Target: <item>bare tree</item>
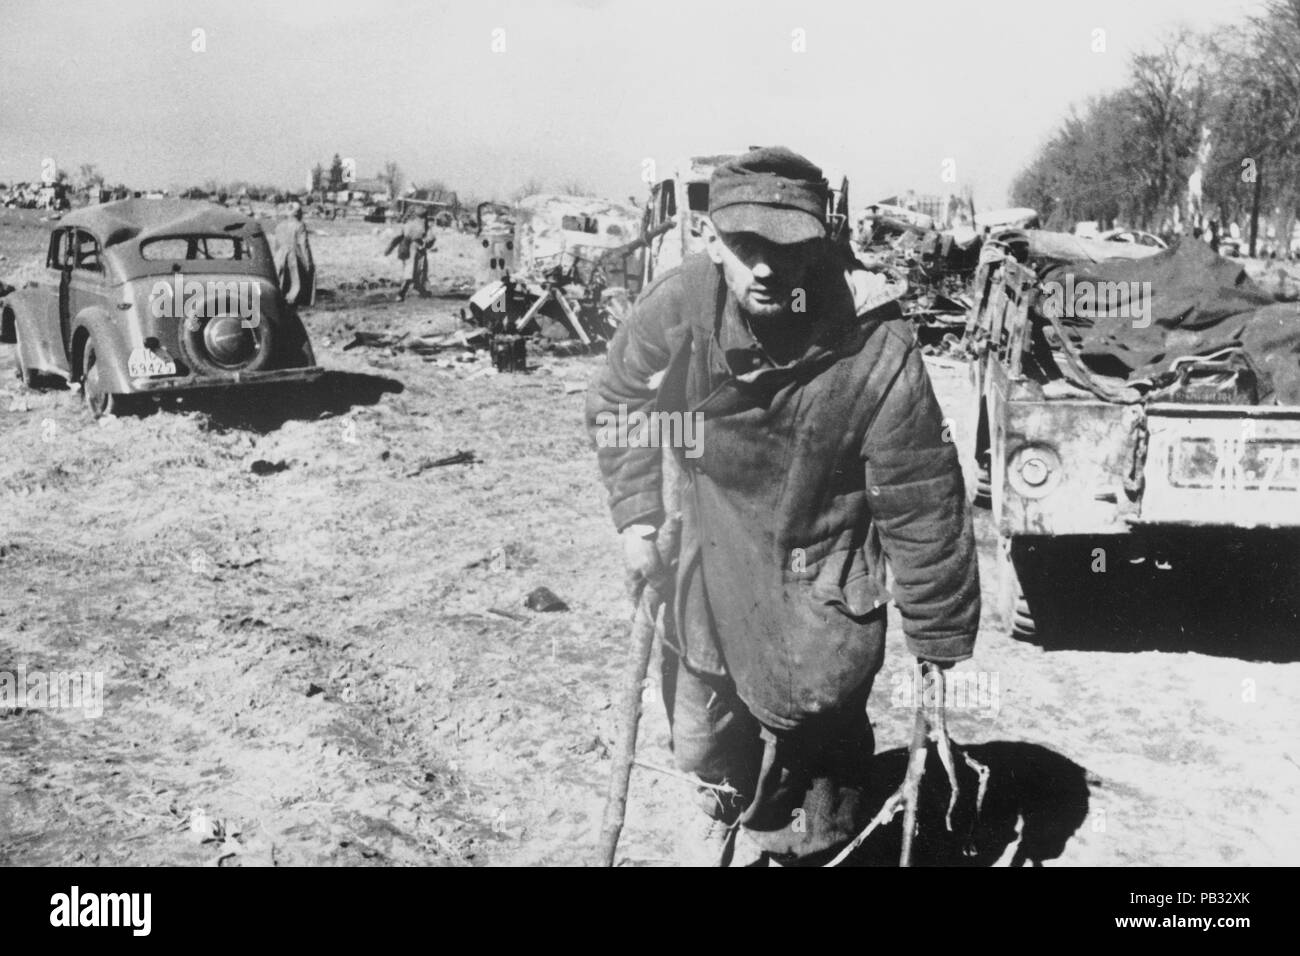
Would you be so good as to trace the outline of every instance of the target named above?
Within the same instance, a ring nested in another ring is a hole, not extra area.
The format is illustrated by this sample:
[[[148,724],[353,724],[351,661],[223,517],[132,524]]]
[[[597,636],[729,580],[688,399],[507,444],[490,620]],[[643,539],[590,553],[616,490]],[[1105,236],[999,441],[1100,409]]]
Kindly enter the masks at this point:
[[[1133,216],[1138,203],[1140,177],[1134,166],[1143,149],[1134,143],[1137,136],[1124,91],[1090,101],[1081,112],[1074,110],[1011,185],[1012,202],[1037,209],[1049,228],[1068,230],[1079,220],[1112,221]]]
[[[1210,92],[1203,78],[1207,54],[1205,42],[1187,30],[1180,30],[1164,40],[1157,49],[1136,55],[1131,63],[1130,82],[1125,94],[1126,105],[1131,109],[1133,143],[1144,160],[1133,169],[1141,184],[1137,194],[1138,208],[1134,211],[1141,226],[1147,228],[1177,201],[1185,188],[1198,147]]]
[[[79,169],[78,178],[79,185],[84,188],[94,188],[101,187],[104,181],[104,177],[98,170],[96,165],[92,163],[85,163],[80,165]]]
[[[512,193],[511,198],[515,203],[525,198],[542,193],[544,190],[544,185],[538,178],[529,178],[517,189]]]
[[[403,174],[398,164],[391,160],[386,162],[378,178],[387,185],[390,197],[396,198],[400,195],[404,180]]]
[[[1218,208],[1220,219],[1235,219],[1248,210],[1251,254],[1257,252],[1261,211],[1279,208],[1283,241],[1289,246],[1289,230],[1299,198],[1295,184],[1300,168],[1300,74],[1300,0],[1271,0],[1239,30],[1230,31],[1219,44],[1213,115],[1214,144],[1206,186],[1207,198]]]

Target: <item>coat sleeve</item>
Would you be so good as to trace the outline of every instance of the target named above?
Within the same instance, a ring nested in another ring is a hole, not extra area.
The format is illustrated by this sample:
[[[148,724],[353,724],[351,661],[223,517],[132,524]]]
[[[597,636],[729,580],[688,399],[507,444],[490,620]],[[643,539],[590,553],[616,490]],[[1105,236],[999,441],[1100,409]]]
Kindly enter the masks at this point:
[[[980,618],[980,586],[972,522],[955,444],[945,423],[918,349],[911,343],[865,437],[863,455],[871,516],[894,574],[894,591],[910,653],[922,658],[943,662],[957,662],[971,657]]]
[[[661,496],[661,449],[657,447],[629,447],[627,423],[629,414],[651,410],[657,397],[659,384],[685,329],[679,322],[680,280],[678,272],[667,274],[648,289],[619,328],[609,346],[606,364],[588,391],[585,410],[586,427],[594,445],[614,524],[621,531],[631,524],[662,524],[664,514]]]

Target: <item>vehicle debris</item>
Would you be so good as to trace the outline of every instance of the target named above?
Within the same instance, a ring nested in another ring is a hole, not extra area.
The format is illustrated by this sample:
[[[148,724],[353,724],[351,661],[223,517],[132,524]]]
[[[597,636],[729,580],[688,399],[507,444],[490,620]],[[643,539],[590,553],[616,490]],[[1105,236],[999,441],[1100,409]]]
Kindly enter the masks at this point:
[[[352,341],[342,346],[343,352],[362,347],[375,348],[385,348],[395,351],[407,351],[428,356],[451,350],[472,350],[489,348],[490,334],[484,329],[458,330],[437,336],[415,336],[408,333],[395,334],[355,331]]]
[[[467,451],[458,451],[454,454],[440,459],[422,459],[410,470],[405,473],[404,477],[415,477],[430,469],[458,464],[473,464],[482,463],[473,450]]]
[[[1145,542],[1176,530],[1202,535],[1296,528],[1300,468],[1300,307],[1278,302],[1246,277],[1240,264],[1215,254],[1205,243],[1185,239],[1166,249],[1031,231],[997,235],[987,243],[972,293],[977,303],[962,340],[976,392],[957,441],[974,501],[991,504],[997,518],[1000,615],[1008,630],[1020,636],[1049,634],[1060,622],[1056,607],[1062,588],[1044,568],[1079,535],[1112,542],[1092,555],[1146,548]],[[1162,572],[1173,566],[1156,549],[1154,567]],[[1124,253],[1108,260],[1098,246]]]
[[[595,350],[615,334],[642,282],[644,237],[638,234],[639,213],[629,207],[603,200],[541,194],[526,198],[507,214],[499,204],[482,204],[479,240],[486,257],[481,273],[485,283],[471,296],[466,320],[495,334],[531,334],[552,342],[577,339],[583,351]]]
[[[926,226],[918,213],[903,219],[891,214],[892,207],[878,207],[861,222],[857,257],[868,270],[884,276],[904,315],[915,323],[918,337],[926,354],[950,354],[955,348],[971,304],[966,292],[980,259],[981,240],[972,232],[963,239],[952,233],[941,232]]]

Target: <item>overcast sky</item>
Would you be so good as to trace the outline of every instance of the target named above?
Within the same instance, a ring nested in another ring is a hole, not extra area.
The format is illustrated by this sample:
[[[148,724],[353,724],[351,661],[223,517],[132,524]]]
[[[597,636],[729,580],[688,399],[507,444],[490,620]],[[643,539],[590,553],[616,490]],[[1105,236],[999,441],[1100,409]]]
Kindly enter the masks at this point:
[[[1201,30],[1240,20],[1256,0],[1099,0],[1065,4],[1028,0],[661,0],[438,0],[318,0],[274,3],[174,0],[6,0],[0,8],[0,181],[37,179],[46,156],[71,173],[94,161],[109,180],[147,188],[241,179],[302,188],[310,166],[340,152],[367,178],[394,159],[411,181],[437,177],[463,192],[504,197],[524,181],[578,182],[608,197],[643,196],[642,165],[649,158],[663,171],[682,156],[782,142],[852,180],[855,205],[907,188],[942,193],[944,160],[953,159],[958,185],[970,183],[980,208],[1002,204],[1010,180],[1074,103],[1123,84],[1129,53],[1154,42],[1180,23]],[[1092,52],[1096,30],[1104,30],[1105,52]],[[202,29],[206,51],[196,52],[195,29]]]

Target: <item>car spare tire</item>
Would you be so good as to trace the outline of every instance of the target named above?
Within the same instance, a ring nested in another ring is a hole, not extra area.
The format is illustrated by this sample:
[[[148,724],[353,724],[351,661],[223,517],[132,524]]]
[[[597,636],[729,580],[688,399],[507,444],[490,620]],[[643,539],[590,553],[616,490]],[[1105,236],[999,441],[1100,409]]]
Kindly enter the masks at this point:
[[[237,316],[219,316],[182,321],[180,329],[179,339],[184,359],[194,372],[212,376],[223,377],[236,373],[261,371],[270,367],[276,347],[276,330],[273,321],[263,319],[251,328],[245,327],[242,319]]]

